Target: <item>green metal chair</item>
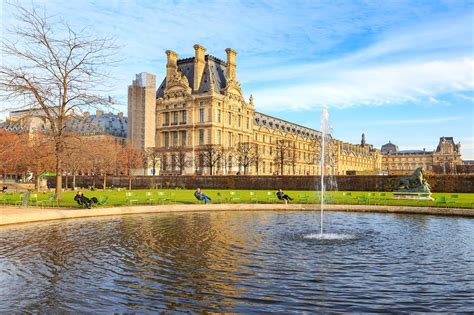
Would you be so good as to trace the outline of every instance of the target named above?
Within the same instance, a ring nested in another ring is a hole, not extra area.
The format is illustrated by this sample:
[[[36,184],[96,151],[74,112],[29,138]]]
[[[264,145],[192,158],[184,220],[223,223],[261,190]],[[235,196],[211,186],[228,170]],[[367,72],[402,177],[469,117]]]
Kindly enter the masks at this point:
[[[125,197],[127,201],[130,204],[128,205],[138,204],[138,201],[140,201],[136,198],[134,193],[132,192],[126,192],[125,195]]]
[[[38,200],[37,203],[39,206],[40,204],[43,209],[46,205],[53,207],[54,207],[55,204],[58,208],[59,206],[59,205],[56,194],[49,194],[47,198],[48,199]]]
[[[272,192],[267,192],[266,198],[267,202],[272,203],[272,204],[277,202],[276,193]]]
[[[232,191],[229,193],[230,197],[230,202],[232,203],[236,202],[234,203],[239,203],[241,201],[240,194],[237,192]]]
[[[446,207],[447,206],[446,199],[444,196],[438,196],[440,197],[436,197],[434,203],[435,201],[436,206],[442,206]]]
[[[153,196],[152,192],[146,192],[146,203],[151,205],[152,204],[156,203],[157,201]]]
[[[375,205],[378,204],[379,201],[377,197],[376,193],[368,193],[367,196],[367,204],[371,204]]]
[[[343,192],[342,196],[343,198],[342,202],[345,204],[352,204],[353,199],[352,194],[351,192]]]
[[[456,207],[456,204],[458,204],[459,198],[460,197],[456,194],[452,195],[450,195],[450,197],[446,200],[447,204],[447,206],[454,207]]]
[[[97,203],[93,204],[92,205],[96,207],[103,206],[107,204],[108,202],[109,197],[106,195],[102,196],[100,196]]]
[[[309,203],[309,196],[307,194],[301,193],[299,194],[298,195],[298,201],[301,203]]]
[[[162,204],[163,204],[168,201],[169,201],[169,197],[167,193],[161,191],[157,193],[158,198],[158,202]]]
[[[378,203],[381,205],[387,205],[388,203],[388,197],[386,193],[379,193],[378,196]]]
[[[256,195],[256,192],[251,191],[250,193],[249,191],[250,198],[250,202],[255,202],[256,204],[258,203],[258,199]]]

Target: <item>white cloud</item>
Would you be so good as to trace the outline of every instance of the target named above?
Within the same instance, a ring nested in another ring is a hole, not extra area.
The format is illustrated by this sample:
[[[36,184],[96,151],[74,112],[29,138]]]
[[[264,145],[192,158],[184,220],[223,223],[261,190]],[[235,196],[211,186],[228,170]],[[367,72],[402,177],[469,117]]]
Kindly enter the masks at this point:
[[[473,74],[474,70],[474,58],[459,59],[412,63],[408,62],[403,63],[356,68],[339,69],[337,73],[333,73],[331,81],[299,84],[295,85],[280,86],[254,91],[255,102],[258,108],[277,110],[278,108],[289,109],[308,109],[324,105],[336,107],[346,107],[358,105],[367,105],[376,106],[417,100],[445,93],[470,90],[474,88]],[[309,82],[312,78],[307,78]]]

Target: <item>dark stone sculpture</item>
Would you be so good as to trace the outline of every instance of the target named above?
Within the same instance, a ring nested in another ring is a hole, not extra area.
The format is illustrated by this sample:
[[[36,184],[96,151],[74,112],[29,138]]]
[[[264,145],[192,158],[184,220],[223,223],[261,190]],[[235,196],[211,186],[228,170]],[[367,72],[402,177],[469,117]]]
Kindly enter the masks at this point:
[[[401,177],[397,186],[394,191],[397,192],[402,192],[423,193],[431,193],[431,188],[427,181],[423,177],[423,167],[418,167],[411,176],[405,176]]]

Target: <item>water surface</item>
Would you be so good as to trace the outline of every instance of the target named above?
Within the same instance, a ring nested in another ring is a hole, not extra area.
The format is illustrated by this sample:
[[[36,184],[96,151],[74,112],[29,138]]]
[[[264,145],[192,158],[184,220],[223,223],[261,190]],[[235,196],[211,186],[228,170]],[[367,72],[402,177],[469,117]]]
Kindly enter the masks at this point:
[[[325,232],[345,236],[340,239],[331,237],[322,240],[310,235],[319,233],[319,212],[250,212],[227,212],[141,215],[91,219],[71,220],[0,228],[0,312],[145,312],[160,311],[183,312],[189,311],[248,312],[407,312],[473,312],[474,307],[474,220],[468,218],[409,215],[328,212],[325,216]]]

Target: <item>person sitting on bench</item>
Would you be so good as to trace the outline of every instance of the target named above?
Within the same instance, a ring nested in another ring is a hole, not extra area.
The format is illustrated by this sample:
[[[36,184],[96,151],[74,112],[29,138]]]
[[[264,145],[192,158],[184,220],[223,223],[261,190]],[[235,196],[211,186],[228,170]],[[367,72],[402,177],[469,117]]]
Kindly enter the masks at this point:
[[[206,195],[202,192],[201,192],[200,188],[197,188],[194,194],[195,197],[199,200],[203,200],[205,204],[208,204],[208,201],[213,200],[208,196]]]
[[[294,199],[290,197],[281,190],[283,189],[279,189],[279,190],[276,194],[278,199],[280,200],[284,200],[286,205],[289,201]]]

